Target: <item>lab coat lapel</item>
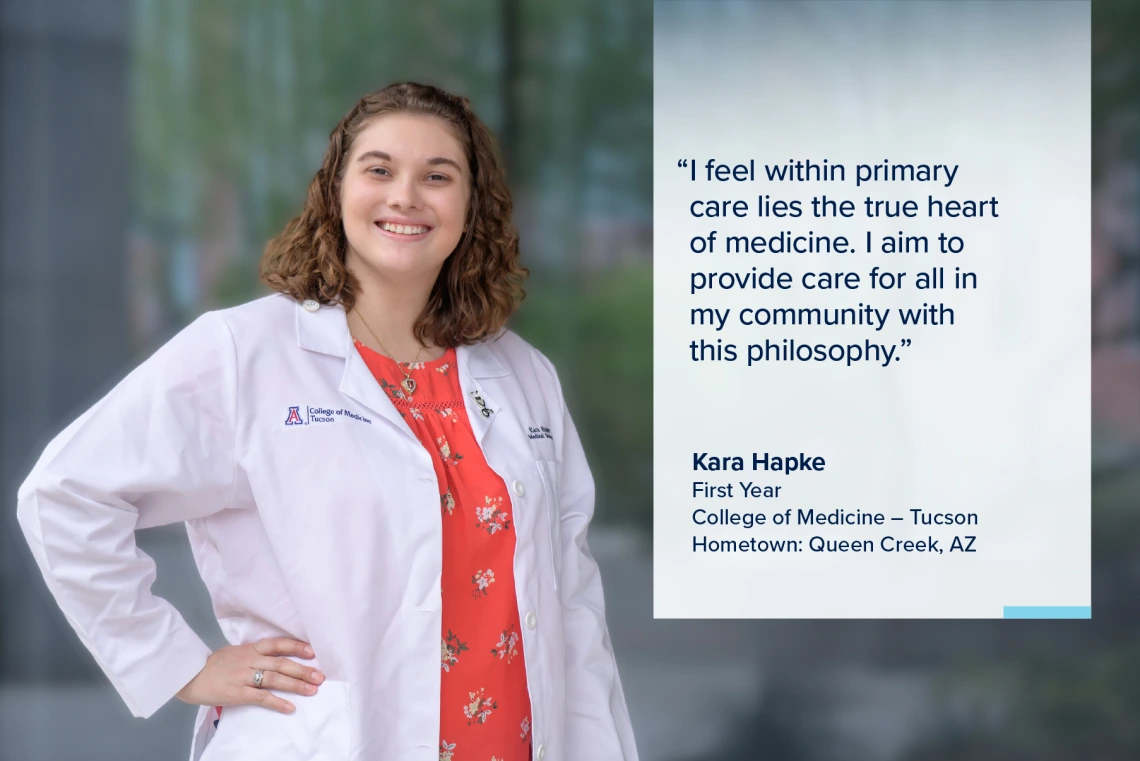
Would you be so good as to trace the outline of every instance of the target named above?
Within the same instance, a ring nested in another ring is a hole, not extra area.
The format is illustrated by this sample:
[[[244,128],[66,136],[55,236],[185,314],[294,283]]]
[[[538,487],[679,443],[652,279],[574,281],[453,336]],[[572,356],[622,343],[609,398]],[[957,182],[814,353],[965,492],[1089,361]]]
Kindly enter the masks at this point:
[[[348,328],[344,310],[340,305],[323,305],[312,313],[299,304],[296,310],[298,344],[305,349],[343,358],[345,362],[339,388],[341,392],[379,417],[384,419],[414,439],[415,435],[375,378],[354,345],[352,336]]]
[[[417,438],[414,433],[382,388],[353,344],[350,335],[346,349],[345,366],[339,390],[347,396],[399,428],[410,437]]]
[[[484,438],[502,409],[502,395],[497,393],[501,386],[497,379],[510,375],[509,369],[499,360],[486,341],[472,346],[461,346],[456,349],[458,371],[467,414],[477,441],[481,447]]]

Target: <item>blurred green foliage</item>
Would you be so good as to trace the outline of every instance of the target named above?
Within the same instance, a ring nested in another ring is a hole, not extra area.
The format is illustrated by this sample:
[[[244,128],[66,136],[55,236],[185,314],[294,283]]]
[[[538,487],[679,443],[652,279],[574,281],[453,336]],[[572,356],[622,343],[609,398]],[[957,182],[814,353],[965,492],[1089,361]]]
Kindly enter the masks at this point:
[[[199,244],[217,234],[218,212],[212,205],[218,184],[234,187],[240,211],[240,255],[254,263],[265,241],[296,214],[325,149],[329,132],[362,94],[407,79],[436,84],[470,97],[482,119],[500,135],[516,202],[534,233],[529,241],[531,257],[563,269],[575,267],[582,226],[587,218],[650,220],[652,197],[652,3],[642,1],[570,0],[559,3],[519,0],[482,3],[462,0],[396,5],[305,0],[284,0],[270,4],[246,0],[139,0],[136,5],[133,95],[136,224],[169,250],[184,240]]]
[[[1124,119],[1130,123],[1134,135],[1136,109],[1140,101],[1140,5],[1133,0],[1098,0],[1092,4],[1093,99],[1092,104],[1093,131],[1102,131],[1114,122]]]
[[[653,394],[652,269],[646,264],[597,273],[576,282],[538,279],[528,294],[512,326],[525,338],[540,348],[555,365],[565,390],[568,407],[581,437],[597,486],[597,514],[604,520],[638,524],[648,528],[652,518],[652,409]]]

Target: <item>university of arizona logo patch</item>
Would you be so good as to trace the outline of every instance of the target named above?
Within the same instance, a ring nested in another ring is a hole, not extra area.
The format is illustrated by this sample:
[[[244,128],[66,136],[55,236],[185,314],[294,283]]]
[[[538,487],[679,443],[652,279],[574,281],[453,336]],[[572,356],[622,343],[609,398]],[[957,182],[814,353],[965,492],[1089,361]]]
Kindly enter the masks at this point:
[[[285,422],[285,426],[302,426],[326,424],[334,424],[340,419],[348,419],[368,424],[372,424],[370,419],[347,408],[337,408],[330,406],[305,406],[306,413],[302,415],[300,411],[301,406],[288,406],[288,412]]]

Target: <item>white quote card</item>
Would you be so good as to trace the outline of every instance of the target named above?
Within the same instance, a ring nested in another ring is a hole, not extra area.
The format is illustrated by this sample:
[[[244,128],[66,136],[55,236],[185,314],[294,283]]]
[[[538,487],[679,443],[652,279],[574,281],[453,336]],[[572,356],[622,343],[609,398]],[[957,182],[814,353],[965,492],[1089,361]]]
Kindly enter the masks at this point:
[[[661,618],[1088,618],[1090,609],[1090,6],[1088,2],[692,2],[669,0],[655,5],[654,76],[654,611]]]

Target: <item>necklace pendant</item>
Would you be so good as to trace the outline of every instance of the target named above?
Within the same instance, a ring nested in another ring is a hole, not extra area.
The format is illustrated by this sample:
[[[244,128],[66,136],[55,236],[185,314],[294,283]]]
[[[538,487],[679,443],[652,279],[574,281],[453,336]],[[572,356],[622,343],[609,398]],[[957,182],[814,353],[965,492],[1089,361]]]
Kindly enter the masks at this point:
[[[413,379],[409,377],[405,377],[403,381],[401,381],[401,385],[405,392],[410,395],[414,393],[416,387],[416,383]]]

